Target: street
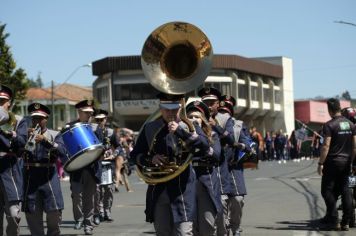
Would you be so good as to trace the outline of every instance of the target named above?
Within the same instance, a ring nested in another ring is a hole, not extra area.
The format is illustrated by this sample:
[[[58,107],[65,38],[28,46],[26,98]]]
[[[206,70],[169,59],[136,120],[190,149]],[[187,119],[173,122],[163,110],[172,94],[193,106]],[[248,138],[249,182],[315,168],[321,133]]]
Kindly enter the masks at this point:
[[[241,226],[243,230],[242,235],[291,235],[298,236],[307,235],[311,236],[320,235],[355,235],[356,229],[351,229],[347,232],[335,232],[319,231],[316,219],[323,217],[325,212],[325,206],[322,198],[320,194],[320,184],[321,178],[316,174],[317,160],[303,160],[299,162],[290,161],[280,164],[277,162],[260,162],[258,170],[246,170],[245,174],[248,193],[245,199],[244,213]],[[119,192],[114,194],[114,203],[112,211],[112,215],[115,221],[112,223],[102,223],[94,229],[94,235],[155,235],[153,226],[145,221],[144,208],[145,210],[145,196],[146,184],[139,180],[135,174],[131,174],[130,179],[134,192],[128,193],[122,185]],[[83,230],[74,230],[69,187],[69,182],[63,181],[62,183],[65,202],[65,208],[63,212],[62,235],[84,235]],[[21,228],[21,235],[29,235],[24,215],[22,213]]]

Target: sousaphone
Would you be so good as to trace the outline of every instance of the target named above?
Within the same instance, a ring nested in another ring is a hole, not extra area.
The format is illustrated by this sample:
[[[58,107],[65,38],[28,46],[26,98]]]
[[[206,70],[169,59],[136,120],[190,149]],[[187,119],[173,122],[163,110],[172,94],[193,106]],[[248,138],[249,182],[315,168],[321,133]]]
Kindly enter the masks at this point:
[[[146,40],[143,47],[141,57],[141,64],[145,76],[153,87],[162,92],[169,94],[184,94],[193,90],[202,85],[209,74],[212,66],[213,50],[210,42],[206,35],[198,28],[191,24],[183,22],[171,22],[160,26],[151,33]],[[138,163],[136,167],[137,174],[148,184],[155,184],[169,181],[177,176],[185,170],[189,165],[191,161],[192,155],[188,155],[184,163],[180,165],[176,165],[176,163],[171,163],[163,167],[145,166]],[[160,117],[160,112],[158,110],[148,118],[145,123],[152,121]],[[184,114],[185,103],[183,98],[182,103],[182,110]]]

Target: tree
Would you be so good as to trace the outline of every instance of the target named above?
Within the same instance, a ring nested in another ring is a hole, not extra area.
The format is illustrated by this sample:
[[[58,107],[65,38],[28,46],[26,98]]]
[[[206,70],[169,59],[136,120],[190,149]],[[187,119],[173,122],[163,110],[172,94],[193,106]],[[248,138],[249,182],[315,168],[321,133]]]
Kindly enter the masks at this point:
[[[350,101],[351,100],[351,96],[349,92],[346,90],[341,94],[341,98],[346,99],[344,100],[349,100]]]
[[[20,68],[16,69],[16,63],[12,55],[9,44],[7,46],[6,40],[9,36],[9,34],[5,32],[6,24],[2,24],[0,23],[0,83],[8,86],[13,90],[14,98],[14,105],[13,110],[15,113],[18,109],[17,103],[24,99],[27,91],[29,87],[29,81],[25,72],[24,69]]]
[[[30,80],[29,78],[29,87],[32,88],[42,88],[43,86],[43,84],[41,76],[41,72],[38,72],[37,79],[35,80],[31,78]]]

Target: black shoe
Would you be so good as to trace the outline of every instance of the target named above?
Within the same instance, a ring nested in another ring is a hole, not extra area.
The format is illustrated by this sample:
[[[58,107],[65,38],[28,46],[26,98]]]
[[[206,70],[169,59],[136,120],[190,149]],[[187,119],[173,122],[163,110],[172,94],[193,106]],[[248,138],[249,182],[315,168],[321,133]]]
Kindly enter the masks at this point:
[[[104,215],[100,214],[99,217],[100,222],[104,222]]]
[[[337,231],[341,230],[341,227],[339,223],[328,223],[330,224],[325,224],[320,227],[320,230],[325,231]]]
[[[85,235],[93,235],[93,230],[89,229],[85,229],[84,231]]]
[[[82,228],[83,224],[83,222],[79,221],[78,220],[75,224],[74,229],[78,230]]]
[[[100,224],[100,220],[99,216],[94,216],[93,222],[95,226],[101,225]]]
[[[328,225],[326,224],[331,224],[335,223],[335,219],[331,219],[333,218],[327,216],[326,214],[324,217],[317,220],[319,224],[323,224]]]
[[[104,221],[109,222],[113,222],[114,220],[114,219],[110,217],[112,216],[104,216]]]
[[[349,225],[347,224],[343,225],[342,223],[340,228],[342,232],[343,231],[349,231]]]

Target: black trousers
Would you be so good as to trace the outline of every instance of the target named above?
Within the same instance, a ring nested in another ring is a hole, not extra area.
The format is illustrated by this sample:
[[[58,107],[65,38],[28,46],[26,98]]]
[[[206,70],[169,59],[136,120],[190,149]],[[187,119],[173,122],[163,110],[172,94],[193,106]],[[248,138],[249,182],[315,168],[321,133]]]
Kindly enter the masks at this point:
[[[331,221],[338,222],[338,214],[336,205],[338,197],[341,195],[343,209],[342,224],[348,224],[352,213],[352,197],[350,189],[348,186],[348,178],[350,171],[350,165],[346,163],[337,163],[331,162],[324,165],[322,180],[321,185],[321,193],[324,199],[326,206],[327,210],[326,215]]]

